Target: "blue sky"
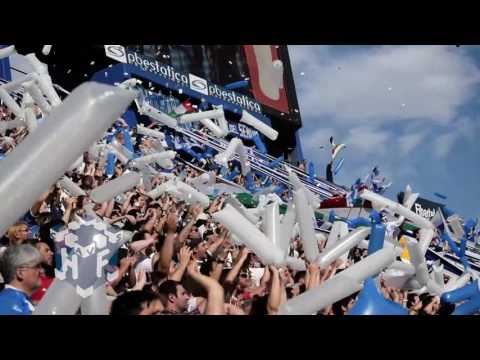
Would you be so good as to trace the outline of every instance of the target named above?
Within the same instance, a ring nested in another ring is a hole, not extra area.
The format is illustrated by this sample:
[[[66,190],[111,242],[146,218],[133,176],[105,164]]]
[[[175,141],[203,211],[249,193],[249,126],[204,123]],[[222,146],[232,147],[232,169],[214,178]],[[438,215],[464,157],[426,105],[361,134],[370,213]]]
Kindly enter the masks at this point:
[[[337,183],[350,186],[358,177],[362,177],[375,165],[379,165],[381,173],[394,183],[385,195],[392,198],[408,184],[423,197],[438,202],[442,202],[465,218],[480,216],[480,138],[480,46],[374,46],[328,46],[296,45],[289,48],[303,127],[300,131],[305,157],[314,163],[318,174],[325,177],[325,167],[330,157],[328,139],[333,134],[337,143],[344,143],[348,146],[340,156],[345,158],[345,163],[335,179]],[[446,195],[448,200],[436,198],[434,191]]]

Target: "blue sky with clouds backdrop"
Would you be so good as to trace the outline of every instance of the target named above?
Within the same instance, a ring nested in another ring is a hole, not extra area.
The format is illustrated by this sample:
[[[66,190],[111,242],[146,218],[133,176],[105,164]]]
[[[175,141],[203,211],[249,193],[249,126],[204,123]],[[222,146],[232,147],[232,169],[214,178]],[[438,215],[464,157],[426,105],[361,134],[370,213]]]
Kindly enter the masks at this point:
[[[289,47],[303,127],[300,132],[305,157],[314,162],[317,174],[324,177],[330,154],[329,137],[333,135],[337,143],[345,143],[347,147],[340,156],[345,158],[344,165],[335,179],[336,183],[349,186],[359,177],[363,177],[374,165],[378,165],[382,174],[394,183],[385,195],[392,199],[409,184],[422,197],[445,204],[465,218],[480,216],[480,46],[425,46],[421,45],[403,46],[329,46],[295,45]],[[435,196],[434,192],[448,196],[446,201]]]

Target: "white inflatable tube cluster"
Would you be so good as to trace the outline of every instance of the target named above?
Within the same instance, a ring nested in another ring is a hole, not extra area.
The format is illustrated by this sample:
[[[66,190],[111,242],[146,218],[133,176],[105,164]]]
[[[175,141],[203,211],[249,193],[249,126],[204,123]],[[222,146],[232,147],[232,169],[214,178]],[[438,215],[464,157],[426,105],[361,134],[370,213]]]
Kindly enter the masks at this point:
[[[404,207],[404,206],[384,197],[368,190],[364,190],[359,194],[362,199],[368,200],[372,202],[388,208],[399,215],[403,216],[421,228],[432,229],[434,228],[433,224],[429,221],[419,215]]]
[[[265,234],[270,241],[281,249],[286,253],[286,249],[281,247],[280,242],[281,242],[280,223],[279,204],[276,202],[272,202],[265,207],[264,212],[262,227],[262,229]]]
[[[292,230],[295,224],[296,220],[296,216],[295,205],[293,201],[290,201],[288,204],[286,213],[283,218],[280,224],[280,232],[279,247],[287,251],[290,245]]]
[[[342,238],[344,239],[348,234],[348,225],[346,222],[340,221],[334,221],[330,230],[330,232],[328,236],[327,242],[325,246],[325,251],[334,247]]]
[[[127,108],[134,98],[136,93],[101,84],[87,82],[76,88],[64,102],[58,108],[54,109],[42,125],[32,134],[26,137],[2,162],[2,168],[8,170],[0,172],[0,196],[3,200],[0,206],[0,233],[5,233],[6,229],[25,213],[45,190],[59,179],[65,171],[90,145],[96,141]]]
[[[177,128],[177,121],[173,118],[169,116],[166,114],[162,113],[150,105],[148,103],[144,102],[139,110],[140,110],[140,113],[145,115],[151,118],[168,127],[175,129]]]
[[[235,153],[238,153],[241,166],[242,175],[246,176],[250,171],[250,165],[248,160],[248,156],[244,145],[241,139],[234,137],[230,142],[226,150],[216,155],[214,159],[217,163],[224,166],[231,160]]]
[[[417,240],[410,237],[406,236],[405,237],[407,240],[407,246],[410,256],[412,265],[415,267],[415,271],[416,273],[415,278],[422,287],[428,284],[429,278],[428,270],[426,265],[425,258],[422,254]]]
[[[306,265],[304,260],[294,257],[288,256],[286,260],[286,265],[291,269],[295,271],[306,271]]]
[[[0,98],[3,102],[8,108],[8,109],[14,113],[17,118],[24,118],[24,114],[22,110],[15,100],[11,97],[4,87],[0,87]]]
[[[51,109],[51,107],[45,99],[39,88],[35,83],[34,81],[28,81],[23,84],[23,86],[27,93],[31,95],[31,96],[35,102],[40,108],[43,114],[46,116],[50,113]]]
[[[274,141],[276,140],[278,136],[278,132],[272,128],[256,118],[247,111],[243,109],[242,116],[239,122],[242,122],[254,128],[271,140]]]
[[[174,184],[173,180],[168,180],[170,181],[165,182],[158,186],[154,189],[146,193],[147,196],[155,200],[159,197],[164,193],[169,192],[174,192],[176,191],[176,187]]]
[[[164,160],[172,160],[176,157],[176,152],[174,151],[168,150],[170,151],[164,151],[159,153],[155,153],[147,155],[137,158],[133,160],[133,165],[138,167],[139,166],[145,166],[154,162],[161,162]]]
[[[255,226],[257,224],[259,220],[258,216],[253,215],[253,213],[248,211],[249,209],[245,208],[237,199],[233,197],[229,197],[225,202],[225,204],[228,204],[234,208],[251,223]]]
[[[301,238],[306,259],[312,263],[319,255],[318,243],[315,235],[314,228],[314,214],[313,210],[309,204],[308,204],[306,195],[303,189],[298,189],[300,190],[294,191],[294,198],[295,208],[297,215],[297,220],[299,225]]]
[[[334,245],[328,249],[324,250],[318,257],[316,261],[320,268],[325,268],[341,256],[348,253],[349,250],[356,246],[359,242],[367,237],[370,233],[370,228],[362,227],[354,230],[341,239]]]
[[[58,184],[61,188],[67,191],[72,197],[85,196],[86,194],[84,190],[83,190],[67,176],[63,176],[59,181]]]
[[[18,118],[13,120],[7,121],[1,121],[0,124],[0,131],[10,130],[13,129],[26,126],[26,124],[22,119],[18,119]]]
[[[137,127],[137,132],[138,134],[147,136],[158,139],[163,140],[165,139],[165,134],[159,131],[147,128],[139,124]]]
[[[201,112],[186,114],[180,116],[179,121],[180,124],[185,124],[193,122],[200,121],[204,119],[209,119],[214,118],[212,119],[223,118],[224,116],[224,112],[223,107],[219,107],[219,108],[212,110]]]
[[[302,189],[305,191],[307,198],[309,204],[315,209],[320,207],[320,201],[319,197],[315,195],[308,189],[303,184],[295,173],[291,169],[287,167],[287,169],[289,180],[293,186],[295,190]]]
[[[212,215],[213,219],[223,225],[238,238],[241,243],[253,250],[256,255],[260,258],[263,263],[267,265],[274,264],[282,264],[285,260],[285,255],[283,251],[271,241],[254,225],[250,222],[239,212],[229,204],[227,204],[221,211],[217,212]]]
[[[90,196],[93,201],[98,204],[108,201],[112,199],[118,195],[123,193],[133,188],[139,184],[141,179],[141,175],[136,172],[128,172],[115,179],[110,181],[103,185],[92,190]]]
[[[184,195],[184,200],[189,203],[198,203],[204,208],[208,207],[210,204],[210,200],[207,195],[204,194],[198,191],[189,185],[183,182],[177,180],[176,184],[177,190]]]

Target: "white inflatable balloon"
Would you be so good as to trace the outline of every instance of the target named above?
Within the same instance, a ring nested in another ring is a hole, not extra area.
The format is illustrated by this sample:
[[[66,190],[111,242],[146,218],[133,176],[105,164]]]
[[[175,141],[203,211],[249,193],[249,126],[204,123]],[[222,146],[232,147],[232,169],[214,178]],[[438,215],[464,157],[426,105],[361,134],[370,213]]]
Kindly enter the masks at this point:
[[[295,190],[302,189],[305,191],[307,198],[308,202],[312,208],[316,209],[320,207],[320,200],[318,196],[314,194],[308,189],[303,184],[295,173],[294,171],[287,167],[287,170],[289,178],[290,183],[292,184]]]
[[[304,260],[294,257],[288,256],[286,260],[286,266],[295,271],[306,271],[306,265]]]
[[[332,225],[325,248],[325,250],[327,250],[333,248],[343,237],[343,239],[347,236],[349,232],[348,229],[348,225],[346,222],[340,221],[335,221]]]
[[[239,122],[242,122],[254,128],[271,140],[274,141],[276,140],[278,136],[278,132],[272,128],[256,118],[247,111],[243,109],[242,116]]]
[[[180,124],[184,124],[203,120],[209,118],[217,119],[218,118],[223,118],[224,114],[223,107],[219,107],[219,108],[212,110],[201,112],[186,114],[183,115],[179,117],[179,122]]]
[[[96,160],[98,160],[103,156],[104,156],[106,152],[107,146],[106,144],[98,144],[96,143],[91,146],[88,151],[90,157]]]
[[[8,109],[14,113],[17,118],[24,118],[24,113],[23,111],[17,103],[9,94],[3,87],[0,87],[0,98],[7,107]]]
[[[286,249],[282,248],[280,244],[280,239],[281,235],[280,230],[280,222],[279,205],[276,201],[272,203],[267,205],[264,210],[263,223],[263,231],[269,240],[274,244],[286,252]]]
[[[469,273],[464,273],[464,274],[456,279],[455,278],[451,278],[445,286],[444,288],[444,292],[448,292],[463,287],[468,284],[471,278],[471,274]]]
[[[52,48],[52,45],[44,45],[42,49],[42,54],[46,56],[48,56]]]
[[[407,246],[412,264],[415,268],[416,272],[416,276],[415,277],[421,286],[426,286],[429,280],[430,280],[426,263],[425,262],[425,258],[422,254],[417,240],[407,236],[403,236],[407,239]]]
[[[238,238],[241,243],[245,244],[248,248],[252,249],[265,265],[274,264],[282,264],[285,260],[285,254],[279,247],[274,244],[254,225],[250,222],[239,212],[229,204],[227,204],[221,211],[217,212],[212,215],[213,219],[223,225]]]
[[[252,212],[248,211],[249,209],[245,208],[237,199],[233,197],[229,197],[225,202],[225,204],[229,204],[233,207],[239,212],[249,221],[254,225],[259,221],[259,216],[254,215]]]
[[[39,65],[33,65],[39,69],[36,73],[32,73],[31,76],[35,83],[39,87],[41,91],[47,98],[50,103],[53,107],[60,105],[62,101],[58,95],[57,92],[53,86],[52,82],[52,78],[48,74],[47,66],[39,62],[37,58],[35,58]]]
[[[16,50],[14,45],[10,45],[10,46],[0,49],[0,59],[4,59],[4,58],[8,57],[16,52]]]
[[[396,260],[388,269],[398,270],[404,272],[405,274],[414,275],[415,273],[415,268],[412,264],[401,261]]]
[[[445,287],[443,272],[444,274],[444,268],[443,264],[433,264],[432,269],[433,279],[438,286],[442,289]]]
[[[116,150],[117,154],[121,154],[122,156],[123,157],[129,160],[133,158],[133,156],[132,152],[123,145],[115,138],[111,141],[110,146]]]
[[[228,121],[223,117],[217,119],[219,126],[222,130],[223,133],[228,134],[230,131],[229,132]]]
[[[119,84],[118,86],[128,90],[132,89],[137,85],[141,85],[142,83],[142,81],[138,79],[134,78],[129,78],[131,79],[128,79]]]
[[[41,302],[36,307],[32,315],[75,315],[77,312],[83,299],[78,295],[75,287],[66,281],[55,279],[48,289]],[[62,301],[58,301],[59,294],[61,293]]]
[[[296,216],[295,205],[293,201],[290,201],[288,204],[286,213],[280,224],[280,238],[279,247],[285,251],[287,251],[290,245],[292,231],[296,221]]]
[[[150,105],[148,103],[144,102],[139,110],[141,114],[144,114],[149,117],[155,120],[168,127],[175,129],[177,128],[177,121],[173,118],[159,111]]]
[[[100,286],[95,289],[92,295],[82,301],[80,306],[81,314],[84,315],[108,315],[108,309],[109,301],[106,294],[106,286]]]
[[[79,168],[83,163],[83,153],[73,164],[72,163],[68,169],[68,171],[72,171]]]
[[[162,140],[166,139],[165,138],[165,134],[159,131],[147,128],[139,124],[137,127],[137,132],[138,134],[147,136]]]
[[[207,195],[204,194],[198,191],[194,188],[183,182],[177,181],[176,186],[179,192],[184,194],[185,198],[185,202],[186,201],[190,203],[198,203],[204,208],[208,207],[210,204],[210,200]]]
[[[419,231],[420,238],[419,243],[420,250],[422,255],[425,256],[426,253],[429,247],[435,233],[433,229],[429,229],[421,228]]]
[[[133,188],[139,184],[141,180],[141,175],[136,172],[128,172],[115,179],[108,182],[99,187],[96,188],[91,191],[90,197],[95,203],[100,204],[104,202],[108,201],[112,199],[118,195],[123,193]]]
[[[334,150],[332,154],[332,162],[337,158],[339,153],[345,148],[346,148],[346,145],[344,144],[340,144],[336,146],[335,146]]]
[[[170,181],[165,182],[158,186],[154,189],[146,193],[147,196],[155,200],[163,194],[163,193],[168,192],[176,192],[177,189],[173,181],[169,180]]]
[[[318,257],[316,261],[320,268],[325,268],[344,254],[348,254],[349,250],[356,246],[359,242],[367,237],[370,233],[370,228],[362,227],[354,230],[342,238],[332,246],[329,248],[324,250]]]
[[[24,57],[30,64],[33,68],[36,73],[40,75],[40,74],[44,74],[48,72],[48,69],[46,65],[41,62],[40,61],[33,52],[29,54],[25,55]]]
[[[16,119],[8,121],[1,121],[0,123],[0,127],[1,131],[9,130],[21,127],[25,127],[26,125],[25,121],[21,120],[23,119]]]
[[[311,315],[316,313],[326,307],[356,292],[360,291],[363,287],[362,283],[342,274],[339,274],[312,289],[288,300],[280,306],[279,315]]]
[[[35,102],[40,108],[42,112],[45,116],[49,114],[51,110],[51,107],[45,99],[43,95],[38,87],[35,83],[34,81],[28,81],[23,84],[23,86],[29,95],[30,94],[31,96]]]
[[[239,160],[241,165],[241,171],[243,176],[246,176],[251,170],[246,149],[241,140],[236,149],[236,150],[239,156]]]
[[[376,275],[389,266],[395,261],[396,257],[400,255],[403,251],[401,248],[393,247],[394,246],[383,248],[377,251],[342,271],[342,275],[348,276],[353,279],[357,280],[358,282],[362,282],[368,278]]]
[[[170,151],[165,151],[163,152],[150,154],[142,157],[137,158],[133,160],[133,164],[136,166],[144,166],[150,164],[154,162],[160,162],[163,160],[171,160],[175,158],[177,152],[173,151],[169,150]]]
[[[27,108],[24,110],[25,116],[25,122],[27,126],[29,133],[31,133],[35,131],[38,126],[38,123],[34,112],[32,108]]]
[[[126,109],[134,98],[136,93],[101,84],[93,83],[84,83],[74,90],[61,106],[55,109],[37,130],[25,138],[2,162],[2,169],[9,169],[0,173],[0,197],[2,201],[0,208],[0,233],[4,234],[7,228],[20,218],[31,207],[41,194],[60,178],[68,167],[95,141],[99,138]]]
[[[379,204],[384,207],[388,207],[392,211],[404,217],[409,220],[413,223],[422,228],[433,229],[434,227],[432,223],[424,218],[401,205],[395,202],[380,195],[375,193],[368,190],[364,190],[358,195],[363,199]]]
[[[222,129],[211,120],[209,119],[201,119],[200,122],[201,124],[211,131],[214,136],[219,138],[223,137],[227,135]]]
[[[86,194],[84,190],[83,190],[67,176],[63,176],[58,183],[59,186],[63,189],[67,191],[72,197],[85,196],[86,196]]]
[[[222,165],[226,165],[228,161],[230,161],[235,153],[237,149],[238,145],[242,143],[240,139],[235,137],[235,138],[231,139],[228,146],[227,147],[224,151],[216,155],[214,159],[218,164]]]
[[[408,186],[407,184],[404,194],[403,206],[408,209],[410,209],[418,198],[419,197],[419,193],[412,193],[412,190],[409,184]]]
[[[314,226],[314,218],[315,216],[313,210],[309,204],[308,204],[306,195],[302,188],[294,192],[294,198],[295,208],[297,216],[297,220],[299,224],[300,233],[304,251],[306,259],[311,262],[315,260],[319,256],[318,243],[315,235]]]

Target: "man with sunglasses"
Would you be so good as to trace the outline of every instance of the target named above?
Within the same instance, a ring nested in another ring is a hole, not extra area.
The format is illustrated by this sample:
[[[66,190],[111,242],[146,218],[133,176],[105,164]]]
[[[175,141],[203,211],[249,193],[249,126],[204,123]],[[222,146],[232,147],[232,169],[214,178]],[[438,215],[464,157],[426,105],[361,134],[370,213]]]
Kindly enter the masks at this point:
[[[31,296],[41,285],[40,273],[42,269],[41,264],[43,259],[41,254],[34,246],[27,244],[13,246],[8,248],[3,255],[2,260],[2,273],[5,280],[8,283],[0,294],[0,315],[30,315],[34,309],[30,301]]]

